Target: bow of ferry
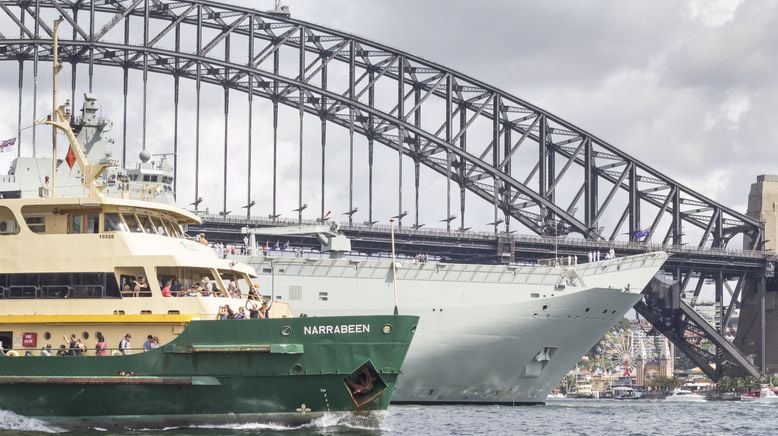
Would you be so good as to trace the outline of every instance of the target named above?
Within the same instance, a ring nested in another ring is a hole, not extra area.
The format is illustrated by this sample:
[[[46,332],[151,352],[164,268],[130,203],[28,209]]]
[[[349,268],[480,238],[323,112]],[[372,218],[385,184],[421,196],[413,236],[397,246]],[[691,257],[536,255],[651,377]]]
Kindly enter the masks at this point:
[[[204,422],[250,422],[265,421],[293,424],[307,422],[328,412],[362,412],[386,409],[418,321],[417,316],[384,316],[300,318],[235,321],[192,321],[178,337],[157,349],[130,355],[95,356],[92,350],[80,356],[38,356],[0,357],[0,408],[63,426],[95,425],[107,428],[120,428],[128,425],[171,426]]]

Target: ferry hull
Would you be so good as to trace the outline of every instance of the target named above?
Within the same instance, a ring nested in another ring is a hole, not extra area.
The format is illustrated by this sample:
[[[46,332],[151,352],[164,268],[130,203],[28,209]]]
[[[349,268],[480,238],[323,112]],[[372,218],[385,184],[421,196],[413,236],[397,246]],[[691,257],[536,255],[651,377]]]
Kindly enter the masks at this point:
[[[403,361],[419,318],[411,316],[372,316],[368,317],[330,317],[232,321],[193,321],[176,340],[150,352],[124,356],[0,357],[0,408],[66,427],[92,425],[115,427],[156,423],[165,426],[217,421],[224,422],[267,421],[289,423],[303,423],[329,412],[366,412],[387,409]],[[355,393],[346,380],[358,381],[362,366],[374,376],[373,388],[365,393]]]
[[[431,404],[542,404],[548,394],[580,359],[640,298],[640,292],[667,259],[667,254],[659,252],[561,268],[531,266],[455,265],[428,263],[403,264],[398,271],[399,312],[421,316],[419,329],[410,350],[392,401],[396,403]],[[289,298],[295,310],[317,315],[371,314],[392,306],[391,262],[383,261],[356,262],[351,260],[273,258],[271,265],[268,257],[242,259],[256,268],[263,284],[270,284],[276,297]]]

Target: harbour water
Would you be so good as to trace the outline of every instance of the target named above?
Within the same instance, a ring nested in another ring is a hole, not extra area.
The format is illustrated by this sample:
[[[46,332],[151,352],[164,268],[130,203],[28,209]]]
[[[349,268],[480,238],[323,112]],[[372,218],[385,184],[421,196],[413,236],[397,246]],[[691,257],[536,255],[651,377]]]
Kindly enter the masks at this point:
[[[778,404],[761,404],[738,402],[670,403],[659,400],[620,401],[614,400],[556,400],[544,406],[392,406],[387,414],[379,420],[348,416],[326,416],[308,425],[292,428],[261,424],[204,426],[158,430],[136,429],[119,433],[96,429],[61,433],[71,435],[103,435],[107,434],[146,435],[260,435],[281,434],[286,436],[343,434],[348,435],[496,435],[501,434],[566,435],[592,435],[615,434],[644,435],[680,435],[697,434],[720,435],[771,435],[776,433],[776,418]],[[39,422],[0,411],[0,436],[60,433],[56,429]]]

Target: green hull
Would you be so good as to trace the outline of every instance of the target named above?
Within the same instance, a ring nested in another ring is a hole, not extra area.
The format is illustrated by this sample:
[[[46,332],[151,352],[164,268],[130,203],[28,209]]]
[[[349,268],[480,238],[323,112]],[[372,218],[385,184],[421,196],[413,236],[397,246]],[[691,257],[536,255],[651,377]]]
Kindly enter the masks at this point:
[[[126,356],[0,357],[0,408],[62,425],[107,425],[124,426],[134,423],[170,425],[218,421],[222,422],[265,421],[292,423],[304,422],[328,412],[384,410],[388,407],[393,389],[418,321],[417,316],[378,316],[301,318],[231,321],[194,321],[172,342],[149,352]],[[365,372],[373,382],[367,385]]]

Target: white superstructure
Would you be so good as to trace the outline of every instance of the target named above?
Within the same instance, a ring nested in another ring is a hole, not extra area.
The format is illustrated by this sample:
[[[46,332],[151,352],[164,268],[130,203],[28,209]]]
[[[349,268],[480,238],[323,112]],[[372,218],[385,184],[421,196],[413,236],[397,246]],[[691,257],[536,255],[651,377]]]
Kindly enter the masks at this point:
[[[639,300],[641,291],[667,259],[666,252],[655,252],[577,265],[553,267],[540,266],[451,264],[431,262],[403,262],[397,271],[399,313],[421,316],[419,328],[406,360],[393,398],[395,402],[430,403],[541,403],[567,371]],[[239,258],[257,269],[265,295],[291,302],[296,313],[310,316],[387,313],[393,309],[391,260],[322,259],[275,257],[271,255]]]

